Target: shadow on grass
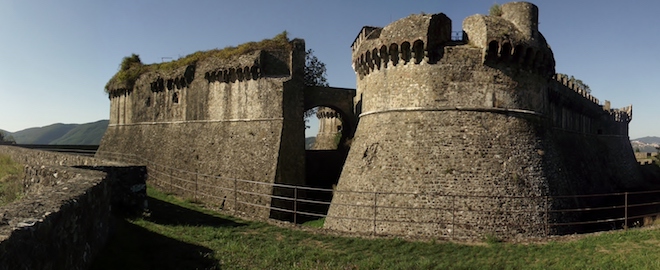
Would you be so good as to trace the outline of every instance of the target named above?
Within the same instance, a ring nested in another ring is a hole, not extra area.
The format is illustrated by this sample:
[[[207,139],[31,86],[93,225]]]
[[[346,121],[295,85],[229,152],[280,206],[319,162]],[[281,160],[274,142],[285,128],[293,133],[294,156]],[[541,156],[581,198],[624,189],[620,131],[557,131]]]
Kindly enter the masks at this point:
[[[208,248],[179,241],[151,231],[129,222],[125,219],[117,218],[115,225],[115,231],[104,248],[96,258],[93,263],[90,269],[220,269],[219,263],[213,259],[214,251]]]
[[[114,227],[107,243],[103,250],[98,255],[92,265],[91,269],[220,269],[220,264],[214,258],[214,251],[205,247],[184,242],[146,229],[130,222],[125,217],[114,217]],[[191,226],[236,227],[246,225],[229,220],[209,215],[154,198],[149,196],[149,207],[152,215],[143,219],[164,226],[174,226],[178,225]]]
[[[213,216],[186,208],[167,202],[150,197],[148,198],[149,204],[149,208],[151,212],[150,217],[145,218],[145,219],[157,224],[166,225],[178,225],[201,226],[224,227],[236,227],[243,226],[246,224],[239,223],[226,219]]]

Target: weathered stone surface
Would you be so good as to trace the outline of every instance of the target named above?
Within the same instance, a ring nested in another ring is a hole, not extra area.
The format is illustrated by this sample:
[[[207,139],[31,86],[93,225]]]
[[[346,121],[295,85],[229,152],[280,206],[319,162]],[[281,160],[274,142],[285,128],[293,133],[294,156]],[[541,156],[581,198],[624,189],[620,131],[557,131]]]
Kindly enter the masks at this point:
[[[599,105],[598,100],[555,74],[553,53],[538,29],[538,9],[531,3],[517,2],[502,5],[502,17],[475,15],[464,20],[463,25],[467,40],[451,41],[444,36],[431,37],[437,33],[444,33],[451,23],[444,15],[416,15],[397,21],[381,29],[369,28],[369,35],[363,30],[353,45],[353,59],[357,77],[356,111],[359,115],[359,123],[325,223],[327,228],[353,232],[436,237],[520,237],[539,236],[560,232],[546,226],[547,222],[574,221],[581,217],[573,215],[548,214],[548,210],[584,206],[585,202],[562,200],[548,200],[546,196],[586,194],[620,191],[642,186],[627,135],[627,127],[632,109],[612,110]]]
[[[146,162],[150,173],[150,182],[163,189],[188,197],[194,197],[230,210],[249,213],[254,216],[266,218],[270,215],[270,205],[277,203],[268,197],[278,193],[270,186],[259,183],[304,184],[304,141],[292,138],[304,138],[303,109],[303,86],[302,81],[305,50],[303,40],[293,40],[291,51],[259,51],[225,60],[212,58],[204,59],[194,65],[194,76],[183,85],[174,84],[169,88],[167,82],[176,79],[157,72],[147,73],[138,78],[134,89],[121,96],[111,96],[110,124],[100,146],[97,157],[112,159],[131,157],[138,162]],[[237,179],[251,181],[255,183],[238,182]],[[252,193],[237,193],[238,189]]]
[[[0,269],[88,269],[95,255],[103,248],[110,231],[110,220],[111,208],[116,214],[119,210],[134,213],[142,210],[145,205],[146,194],[144,189],[126,190],[127,185],[144,187],[145,179],[139,177],[145,175],[136,172],[144,172],[144,168],[136,167],[113,167],[107,162],[88,157],[23,149],[16,147],[0,146],[0,152],[25,165],[25,173],[23,181],[25,189],[25,196],[19,200],[0,208]],[[94,168],[93,171],[69,166],[86,164],[85,168]],[[96,167],[103,163],[105,167]],[[106,172],[96,171],[101,168]]]

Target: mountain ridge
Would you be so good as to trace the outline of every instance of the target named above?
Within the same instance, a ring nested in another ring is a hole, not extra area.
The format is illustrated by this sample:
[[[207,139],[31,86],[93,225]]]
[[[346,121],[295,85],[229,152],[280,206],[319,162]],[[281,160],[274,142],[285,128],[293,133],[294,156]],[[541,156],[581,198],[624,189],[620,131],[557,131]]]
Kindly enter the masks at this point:
[[[10,132],[0,128],[0,131],[8,136],[12,136],[18,144],[41,144],[64,145],[98,145],[106,131],[109,121],[105,119],[93,122],[78,124],[72,124],[56,123],[41,127],[34,127],[25,129],[15,132]],[[659,151],[655,148],[660,146],[660,137],[656,136],[646,136],[630,140],[633,148],[636,152],[654,152]],[[314,143],[315,137],[307,137],[305,140],[306,149],[311,149]]]
[[[45,144],[62,145],[66,144],[73,145],[98,145],[106,130],[109,122],[108,120],[98,120],[100,121],[80,124],[69,124],[57,123],[41,127],[33,127],[14,132],[9,132],[1,129],[5,134],[10,135],[14,138],[17,144]]]
[[[658,147],[660,147],[660,137],[654,136],[645,136],[647,137],[643,137],[631,140],[631,144],[635,152],[656,152],[658,151]]]
[[[654,136],[645,136],[647,137],[643,137],[631,140],[632,141],[636,141],[648,144],[660,144],[660,137]]]

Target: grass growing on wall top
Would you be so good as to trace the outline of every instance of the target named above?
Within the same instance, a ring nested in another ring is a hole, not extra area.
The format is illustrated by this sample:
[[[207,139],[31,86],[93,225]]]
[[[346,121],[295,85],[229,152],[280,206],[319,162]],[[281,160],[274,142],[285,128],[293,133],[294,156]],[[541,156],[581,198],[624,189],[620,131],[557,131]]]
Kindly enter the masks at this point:
[[[186,56],[175,61],[145,65],[141,61],[138,55],[134,54],[123,58],[119,71],[109,80],[105,87],[106,93],[111,93],[120,89],[131,89],[139,76],[147,72],[154,71],[168,71],[194,64],[202,59],[213,58],[228,59],[232,57],[260,50],[291,50],[290,42],[286,30],[271,39],[265,39],[259,42],[248,42],[235,47],[227,47],[223,49],[216,49],[205,51],[199,51]]]
[[[413,242],[400,239],[370,239],[343,237],[321,233],[310,229],[302,230],[278,227],[261,222],[245,221],[222,215],[149,188],[151,217],[121,220],[117,231],[91,269],[660,269],[660,228],[619,231],[581,237],[571,240],[542,243],[515,244],[486,239],[484,243],[462,244],[447,242]]]
[[[24,171],[24,167],[20,164],[11,159],[9,156],[0,154],[0,206],[10,203],[21,198],[23,193],[22,182]]]

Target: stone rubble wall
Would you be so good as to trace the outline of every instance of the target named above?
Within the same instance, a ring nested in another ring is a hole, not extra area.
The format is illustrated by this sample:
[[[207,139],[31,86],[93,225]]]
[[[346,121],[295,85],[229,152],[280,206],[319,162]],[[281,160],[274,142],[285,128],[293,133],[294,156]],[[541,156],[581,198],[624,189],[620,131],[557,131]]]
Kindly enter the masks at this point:
[[[227,210],[253,213],[258,216],[268,217],[270,211],[266,208],[256,208],[243,204],[233,205],[237,201],[245,201],[265,206],[270,204],[271,186],[234,181],[234,179],[269,182],[274,182],[277,163],[277,154],[279,136],[272,136],[282,129],[281,121],[252,122],[187,123],[121,126],[109,127],[104,136],[101,148],[97,153],[98,157],[132,163],[145,164],[149,173],[148,183],[161,190],[173,193],[185,198],[194,198]],[[261,195],[234,193],[236,189],[250,191]],[[250,145],[252,149],[243,148],[242,145]]]
[[[104,246],[111,230],[111,213],[121,211],[137,212],[143,210],[145,197],[144,178],[138,179],[145,168],[128,166],[115,168],[107,162],[88,157],[24,149],[10,146],[0,146],[0,152],[25,165],[24,183],[25,195],[21,199],[0,208],[0,269],[88,269],[95,256]],[[140,191],[135,187],[143,187]],[[81,165],[81,168],[71,167]]]

